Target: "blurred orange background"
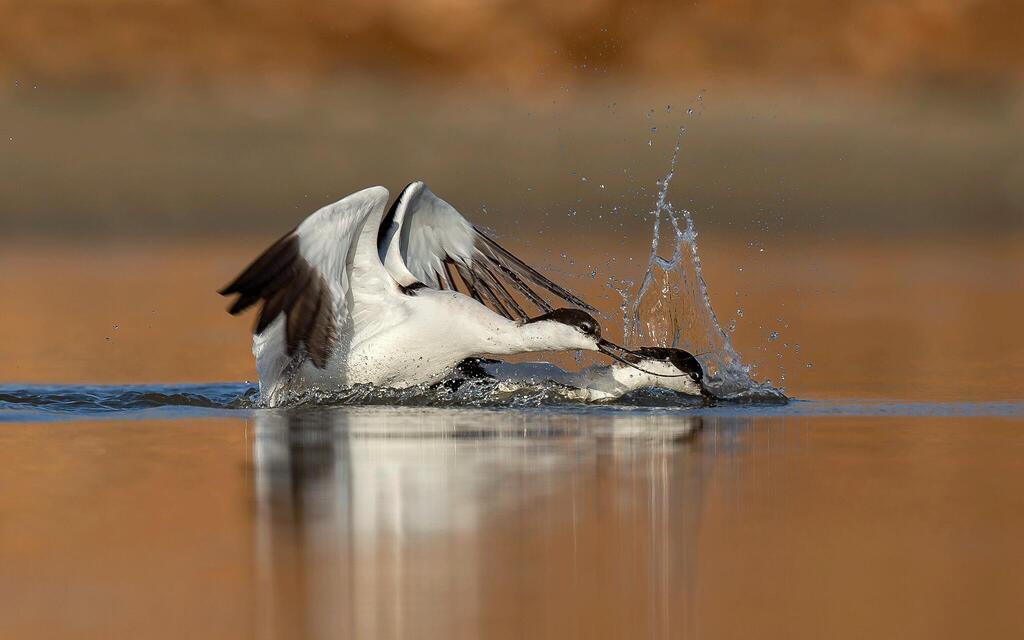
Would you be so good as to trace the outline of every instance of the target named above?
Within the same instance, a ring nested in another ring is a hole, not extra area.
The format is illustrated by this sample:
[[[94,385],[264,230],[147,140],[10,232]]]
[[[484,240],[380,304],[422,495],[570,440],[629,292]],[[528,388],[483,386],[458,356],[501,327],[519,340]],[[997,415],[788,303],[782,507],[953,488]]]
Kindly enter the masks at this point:
[[[419,179],[552,275],[595,299],[610,333],[621,331],[617,285],[639,279],[649,250],[654,198],[677,142],[681,153],[668,199],[694,213],[713,303],[744,357],[797,394],[954,397],[1019,397],[1024,343],[1012,326],[1020,311],[1024,206],[1024,4],[992,1],[842,2],[464,2],[275,2],[268,0],[0,0],[0,293],[6,300],[0,330],[20,338],[0,346],[0,379],[25,381],[161,381],[252,377],[245,320],[228,318],[215,291],[265,245],[317,207],[370,184],[383,184],[394,192]],[[973,373],[971,390],[943,371],[952,363]],[[164,342],[147,357],[137,350]],[[160,320],[144,320],[140,304]]]
[[[343,72],[399,73],[447,82],[469,81],[518,90],[592,81],[622,73],[635,80],[656,85],[694,77],[818,82],[822,77],[873,84],[993,88],[1019,83],[1024,65],[1024,41],[1019,37],[1024,11],[1020,3],[995,0],[865,0],[850,2],[724,0],[696,3],[612,0],[554,3],[537,0],[425,1],[369,0],[334,2],[323,0],[6,0],[1,3],[0,39],[4,44],[0,68],[8,75],[26,74],[49,80],[96,81],[110,84],[180,82],[194,85],[240,79],[258,81],[321,82]]]
[[[718,2],[460,2],[208,0],[1,0],[0,5],[0,222],[6,232],[107,235],[276,231],[284,218],[372,183],[395,189],[418,177],[471,214],[482,211],[566,230],[648,211],[655,181],[665,174],[678,126],[688,128],[673,196],[721,225],[757,226],[756,220],[779,219],[791,233],[852,230],[925,233],[1019,230],[1024,219],[1024,69],[1024,5],[1008,1]]]

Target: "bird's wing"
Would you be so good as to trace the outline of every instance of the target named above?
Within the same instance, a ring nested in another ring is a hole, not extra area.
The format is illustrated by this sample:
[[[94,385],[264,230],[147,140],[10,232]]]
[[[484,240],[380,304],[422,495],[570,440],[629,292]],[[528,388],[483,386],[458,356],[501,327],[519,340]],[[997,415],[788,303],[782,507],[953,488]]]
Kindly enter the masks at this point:
[[[280,316],[284,318],[285,351],[290,359],[302,346],[316,367],[325,368],[342,329],[351,316],[353,295],[373,299],[395,284],[382,265],[376,251],[378,226],[387,204],[388,192],[384,187],[371,187],[348,196],[317,211],[268,248],[233,281],[218,293],[225,295],[239,294],[228,310],[233,316],[256,304],[262,304],[253,333],[259,336]]]
[[[419,283],[437,289],[461,290],[509,319],[520,320],[529,317],[516,295],[545,312],[552,311],[552,305],[533,288],[538,287],[571,305],[594,312],[594,308],[544,276],[508,251],[467,220],[452,206],[436,196],[421,182],[414,182],[406,187],[392,205],[380,228],[378,249],[381,260],[392,277],[405,288]]]

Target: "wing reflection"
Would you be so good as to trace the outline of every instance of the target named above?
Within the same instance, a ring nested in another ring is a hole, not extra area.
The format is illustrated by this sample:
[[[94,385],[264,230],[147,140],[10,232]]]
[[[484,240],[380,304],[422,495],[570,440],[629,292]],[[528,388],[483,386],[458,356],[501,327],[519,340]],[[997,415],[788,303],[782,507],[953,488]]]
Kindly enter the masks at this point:
[[[700,418],[675,414],[510,412],[368,409],[261,411],[250,426],[256,531],[257,601],[263,618],[258,626],[265,637],[458,637],[531,636],[540,628],[587,636],[659,634],[682,625],[695,574],[696,536],[706,475]]]

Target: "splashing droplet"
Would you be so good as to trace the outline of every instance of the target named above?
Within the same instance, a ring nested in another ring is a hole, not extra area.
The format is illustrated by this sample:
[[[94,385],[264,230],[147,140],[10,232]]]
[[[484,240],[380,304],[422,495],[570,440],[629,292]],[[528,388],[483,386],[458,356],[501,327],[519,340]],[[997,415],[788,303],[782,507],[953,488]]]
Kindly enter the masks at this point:
[[[640,284],[630,296],[624,294],[624,335],[627,346],[670,346],[701,354],[701,363],[705,370],[706,383],[718,397],[779,400],[785,396],[768,382],[758,383],[751,378],[752,368],[745,365],[732,345],[727,332],[723,330],[711,305],[709,292],[703,276],[696,242],[697,234],[691,213],[685,209],[675,210],[668,198],[668,190],[677,167],[684,130],[680,129],[677,135],[669,170],[665,177],[657,182],[658,190],[654,208],[649,214],[653,220],[652,237],[646,271]],[[670,226],[671,235],[661,238],[665,222]],[[666,248],[671,248],[670,257],[664,257]],[[742,308],[737,314],[742,317]]]

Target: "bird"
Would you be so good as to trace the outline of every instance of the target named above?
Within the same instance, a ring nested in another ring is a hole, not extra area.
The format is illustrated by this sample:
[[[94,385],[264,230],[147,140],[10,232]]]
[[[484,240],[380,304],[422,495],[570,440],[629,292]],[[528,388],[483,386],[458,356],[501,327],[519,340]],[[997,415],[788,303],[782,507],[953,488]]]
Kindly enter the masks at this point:
[[[407,185],[389,207],[389,191],[381,185],[365,188],[319,209],[271,245],[219,293],[224,296],[237,296],[227,311],[234,316],[259,303],[252,344],[263,403],[277,407],[295,393],[346,388],[362,384],[399,389],[440,382],[463,360],[472,356],[572,350],[600,351],[629,366],[629,351],[603,338],[593,307],[526,264],[469,221],[455,207],[433,194],[421,180]],[[569,306],[556,308],[537,292],[538,288]]]
[[[628,393],[642,389],[665,389],[696,398],[706,403],[713,403],[718,399],[705,382],[703,368],[693,355],[681,349],[664,347],[642,347],[631,351],[625,358],[637,367],[627,366],[615,361],[609,365],[597,364],[578,371],[567,371],[547,362],[529,362],[515,363],[480,357],[469,358],[458,365],[457,371],[465,379],[493,381],[501,387],[514,389],[520,385],[558,385],[564,397],[589,402],[601,402],[618,400]],[[674,375],[681,372],[687,375]]]

